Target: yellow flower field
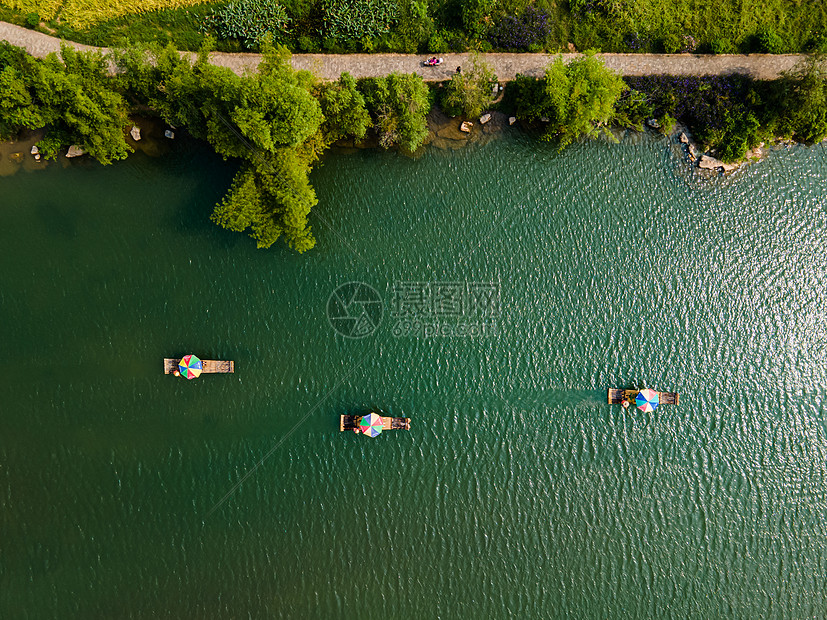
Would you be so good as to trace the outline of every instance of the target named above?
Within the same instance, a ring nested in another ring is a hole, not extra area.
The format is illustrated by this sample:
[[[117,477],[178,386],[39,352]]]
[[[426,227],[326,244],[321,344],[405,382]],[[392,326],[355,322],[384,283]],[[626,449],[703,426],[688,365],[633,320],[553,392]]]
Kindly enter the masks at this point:
[[[18,10],[24,14],[37,13],[43,19],[48,20],[53,18],[62,4],[62,0],[0,0],[0,4]]]
[[[127,14],[138,14],[156,10],[189,6],[201,3],[205,0],[0,0],[0,4],[19,10],[24,13],[36,13],[44,20],[52,19],[59,13],[61,21],[75,28],[82,28]]]

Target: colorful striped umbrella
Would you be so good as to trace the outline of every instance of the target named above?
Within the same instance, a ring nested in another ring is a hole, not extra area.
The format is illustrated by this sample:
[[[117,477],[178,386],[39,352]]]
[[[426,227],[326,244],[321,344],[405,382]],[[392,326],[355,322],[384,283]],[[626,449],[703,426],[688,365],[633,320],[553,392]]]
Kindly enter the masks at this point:
[[[359,422],[359,430],[364,434],[370,437],[376,437],[382,432],[383,422],[381,417],[375,413],[371,413],[362,417]]]
[[[644,412],[650,412],[655,410],[659,404],[659,393],[653,390],[647,388],[647,389],[640,390],[635,400],[637,407]]]
[[[182,376],[188,379],[191,379],[199,377],[203,369],[203,365],[201,360],[196,356],[191,354],[185,356],[179,361],[178,368]]]

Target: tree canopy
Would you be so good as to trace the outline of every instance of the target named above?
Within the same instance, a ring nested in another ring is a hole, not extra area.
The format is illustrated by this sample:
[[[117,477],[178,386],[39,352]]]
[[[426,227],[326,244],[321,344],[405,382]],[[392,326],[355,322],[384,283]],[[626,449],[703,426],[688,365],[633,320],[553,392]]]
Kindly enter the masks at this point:
[[[381,145],[386,148],[396,144],[409,151],[414,151],[419,147],[427,136],[427,127],[426,116],[431,107],[428,88],[421,77],[415,74],[402,74],[392,73],[384,77],[366,78],[359,81],[359,89],[363,93],[366,105],[374,120],[374,124]]]
[[[51,54],[41,62],[5,43],[0,43],[0,135],[9,136],[21,128],[36,129],[46,126],[48,132],[38,146],[45,158],[54,158],[61,149],[74,144],[79,146],[91,156],[105,164],[125,158],[131,150],[125,140],[124,127],[128,122],[126,100],[109,85],[106,61],[101,54],[94,52],[79,52],[67,46],[61,47],[61,57]]]
[[[562,149],[581,136],[593,136],[606,127],[614,115],[615,105],[626,86],[622,79],[611,71],[591,52],[566,64],[559,55],[546,69],[544,78],[538,82],[521,75],[516,84],[518,91],[516,99],[518,116],[529,121],[547,118],[550,124],[541,139],[547,140],[558,140]]]
[[[477,54],[473,54],[470,61],[462,72],[454,74],[444,90],[442,105],[443,110],[451,116],[462,114],[469,118],[479,116],[492,100],[492,88],[496,83],[496,77],[492,67]]]

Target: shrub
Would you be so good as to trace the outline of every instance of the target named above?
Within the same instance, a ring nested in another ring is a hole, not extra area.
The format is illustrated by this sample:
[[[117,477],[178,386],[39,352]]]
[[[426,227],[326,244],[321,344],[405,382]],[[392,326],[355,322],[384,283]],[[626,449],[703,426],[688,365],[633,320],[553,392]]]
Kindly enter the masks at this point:
[[[461,0],[461,15],[463,27],[466,32],[477,38],[482,38],[486,31],[490,20],[490,13],[493,7],[493,0]]]
[[[27,27],[32,28],[36,28],[40,23],[40,18],[39,14],[33,12],[26,15],[26,23]]]
[[[669,135],[672,133],[677,122],[677,120],[668,113],[664,113],[659,122],[660,124],[660,131],[665,135]]]
[[[309,53],[316,53],[320,51],[320,45],[318,41],[314,38],[304,35],[298,38],[297,44],[300,50]]]
[[[748,116],[756,106],[752,92],[753,84],[749,79],[741,76],[695,77],[646,76],[626,78],[626,82],[633,88],[645,92],[655,109],[655,114],[664,118],[660,123],[665,127],[667,115],[691,127],[699,141],[719,150],[725,149],[727,142],[745,135],[754,136],[750,129],[752,121]],[[725,153],[728,158],[733,158],[740,145]]]
[[[386,148],[396,144],[410,151],[416,150],[422,143],[427,135],[426,116],[431,106],[428,87],[419,75],[413,74],[400,74],[392,73],[387,76],[376,78],[366,78],[359,81],[358,88],[363,94],[368,109],[375,120],[374,124],[379,138],[380,145]]]
[[[760,141],[760,124],[753,112],[742,108],[736,110],[732,113],[727,113],[724,130],[719,143],[718,156],[723,162],[731,162],[743,159],[747,151]]]
[[[260,45],[265,36],[269,35],[275,41],[281,40],[287,33],[290,20],[283,6],[275,0],[238,0],[223,7],[217,11],[213,11],[207,18],[206,25],[214,30],[220,39],[240,39],[248,49]]]
[[[536,45],[544,46],[552,25],[552,20],[549,13],[545,10],[529,5],[521,15],[505,15],[498,20],[489,32],[488,39],[495,47],[503,49],[527,50]]]
[[[496,77],[491,66],[483,61],[479,56],[473,54],[471,61],[461,73],[454,74],[444,90],[442,105],[445,112],[453,117],[462,114],[469,118],[479,116],[492,99],[492,87],[496,82]]]
[[[559,138],[561,150],[580,136],[592,136],[605,127],[615,114],[615,104],[625,88],[623,80],[608,68],[590,52],[566,65],[559,56],[547,67],[544,79],[531,85],[531,78],[518,76],[517,84],[524,92],[517,94],[517,115],[530,121],[542,117],[550,118],[550,125],[542,137],[543,141]]]
[[[395,0],[324,0],[323,8],[325,28],[328,37],[339,40],[351,40],[372,37],[388,32],[399,16],[399,9]]]
[[[642,131],[644,121],[654,115],[654,109],[644,93],[631,88],[627,88],[618,100],[615,106],[613,122],[623,127],[636,129],[638,131]]]
[[[780,85],[782,93],[781,102],[784,118],[783,124],[787,133],[792,133],[797,138],[808,143],[820,142],[827,134],[827,70],[822,59],[813,56],[806,58],[789,73],[783,76]]]
[[[758,43],[761,51],[771,54],[780,54],[784,52],[786,47],[783,40],[773,27],[769,26],[764,26],[757,34]]]
[[[397,23],[388,39],[388,47],[391,51],[403,53],[416,53],[426,47],[433,30],[433,22],[428,13],[426,1],[408,0],[401,0],[399,7],[399,15]]]
[[[730,54],[735,53],[736,49],[730,39],[724,37],[720,37],[713,40],[710,45],[711,50],[713,54]]]
[[[661,43],[665,52],[670,54],[679,52],[683,44],[683,40],[682,35],[676,32],[668,32],[661,37]]]
[[[428,51],[435,53],[443,53],[448,51],[448,45],[444,37],[444,30],[438,30],[432,34],[428,41]]]
[[[644,33],[634,31],[626,34],[623,38],[623,45],[628,51],[635,52],[640,52],[649,49],[651,45],[651,40],[650,36]]]

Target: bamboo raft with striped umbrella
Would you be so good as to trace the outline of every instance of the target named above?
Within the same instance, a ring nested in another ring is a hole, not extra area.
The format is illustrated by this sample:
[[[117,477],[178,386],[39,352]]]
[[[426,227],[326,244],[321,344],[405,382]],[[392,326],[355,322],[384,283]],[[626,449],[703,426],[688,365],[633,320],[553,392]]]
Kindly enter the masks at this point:
[[[632,404],[634,404],[638,395],[641,390],[634,389],[632,390],[610,388],[608,391],[608,404],[621,404],[625,400]],[[679,394],[672,392],[656,392],[659,396],[659,405],[665,405],[670,404],[679,405]]]
[[[362,415],[340,415],[340,432],[347,431],[363,432],[360,429],[360,422],[363,417],[376,416],[381,422],[381,431],[390,430],[410,430],[410,418],[403,418],[380,416],[374,413]]]
[[[203,368],[201,373],[219,373],[221,374],[234,373],[234,361],[230,360],[201,360]],[[178,369],[178,365],[182,358],[164,358],[164,374],[173,374]]]

